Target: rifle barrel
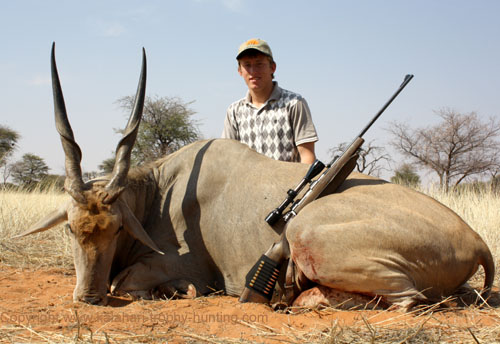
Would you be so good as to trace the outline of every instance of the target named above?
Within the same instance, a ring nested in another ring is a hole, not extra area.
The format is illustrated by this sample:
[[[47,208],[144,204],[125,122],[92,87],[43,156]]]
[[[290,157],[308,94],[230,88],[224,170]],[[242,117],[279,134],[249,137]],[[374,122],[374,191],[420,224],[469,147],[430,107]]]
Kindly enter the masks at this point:
[[[360,133],[357,137],[362,137],[369,129],[373,124],[380,116],[392,102],[399,94],[411,80],[414,76],[415,75],[409,74],[407,75],[406,75],[404,80],[398,89],[393,95],[385,104],[382,108],[373,118],[368,124]]]

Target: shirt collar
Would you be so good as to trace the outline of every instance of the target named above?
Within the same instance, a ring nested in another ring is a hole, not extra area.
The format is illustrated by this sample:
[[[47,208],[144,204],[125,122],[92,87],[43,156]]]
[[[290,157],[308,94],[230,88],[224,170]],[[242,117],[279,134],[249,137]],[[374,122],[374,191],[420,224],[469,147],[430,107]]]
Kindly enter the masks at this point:
[[[266,104],[270,102],[271,101],[277,101],[281,97],[282,89],[278,86],[278,82],[277,81],[273,81],[273,90],[269,98],[266,103]],[[248,104],[252,105],[250,92],[248,90],[245,98],[247,103]]]

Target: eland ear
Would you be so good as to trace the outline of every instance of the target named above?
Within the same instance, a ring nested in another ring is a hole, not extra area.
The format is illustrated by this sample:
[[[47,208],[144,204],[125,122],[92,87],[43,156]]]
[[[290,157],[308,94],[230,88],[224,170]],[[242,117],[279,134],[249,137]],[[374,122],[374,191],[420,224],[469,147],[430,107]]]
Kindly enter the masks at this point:
[[[66,207],[61,207],[48,215],[36,223],[28,230],[17,235],[11,238],[18,238],[32,234],[44,231],[53,227],[64,221],[67,221],[68,216],[67,215]]]
[[[120,210],[121,210],[124,229],[134,238],[150,248],[159,254],[164,255],[164,254],[156,245],[151,238],[144,229],[142,225],[135,216],[130,209],[126,203],[118,199]]]

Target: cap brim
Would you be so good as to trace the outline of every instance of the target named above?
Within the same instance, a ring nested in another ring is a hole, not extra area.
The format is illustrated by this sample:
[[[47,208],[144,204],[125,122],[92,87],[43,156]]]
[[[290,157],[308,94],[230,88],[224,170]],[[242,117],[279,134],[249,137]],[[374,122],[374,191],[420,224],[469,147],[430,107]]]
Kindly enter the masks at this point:
[[[237,54],[236,59],[239,59],[241,55],[249,51],[253,50],[262,54],[269,57],[273,58],[272,56],[265,52],[257,48],[252,47],[248,47],[250,48],[247,48],[238,53],[238,56]]]

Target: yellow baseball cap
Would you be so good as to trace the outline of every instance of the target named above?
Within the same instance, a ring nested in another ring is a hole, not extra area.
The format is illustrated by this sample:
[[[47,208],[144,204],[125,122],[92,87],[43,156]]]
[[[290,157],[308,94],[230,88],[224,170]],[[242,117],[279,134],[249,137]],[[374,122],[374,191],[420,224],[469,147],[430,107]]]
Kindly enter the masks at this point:
[[[267,42],[263,40],[254,38],[248,40],[242,44],[240,45],[236,59],[238,59],[242,53],[248,50],[253,49],[258,51],[270,57],[273,59],[272,53],[270,48]]]

